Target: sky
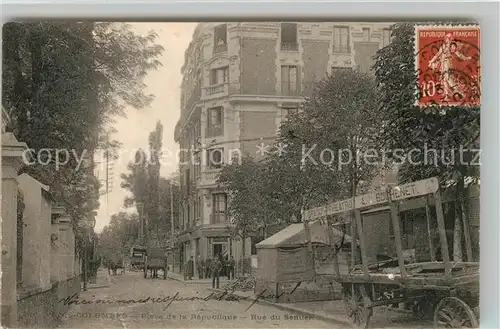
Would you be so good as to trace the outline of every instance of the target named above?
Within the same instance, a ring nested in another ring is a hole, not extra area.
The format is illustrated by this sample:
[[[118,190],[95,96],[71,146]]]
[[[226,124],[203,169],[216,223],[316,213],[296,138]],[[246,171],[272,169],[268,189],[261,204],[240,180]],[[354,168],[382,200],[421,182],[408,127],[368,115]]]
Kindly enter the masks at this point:
[[[180,88],[182,79],[181,68],[184,63],[184,53],[188,46],[197,23],[131,23],[136,33],[145,35],[149,30],[154,30],[158,35],[157,43],[164,47],[164,52],[160,60],[163,65],[156,70],[149,73],[144,82],[147,86],[146,92],[155,95],[155,99],[150,107],[139,111],[135,109],[127,109],[127,116],[123,118],[118,118],[113,126],[118,132],[112,137],[121,142],[122,146],[119,159],[115,160],[113,164],[113,187],[110,193],[101,196],[95,229],[98,233],[108,224],[112,215],[121,211],[135,212],[135,208],[123,208],[123,200],[129,193],[120,187],[120,174],[127,172],[127,163],[132,160],[136,150],[140,148],[146,149],[148,145],[148,137],[150,132],[154,130],[158,119],[163,125],[163,144],[162,149],[167,156],[161,162],[161,175],[167,177],[177,170],[176,155],[178,147],[174,140],[174,129],[180,115]],[[98,165],[98,175],[104,175],[104,165]],[[169,150],[173,156],[168,156]]]

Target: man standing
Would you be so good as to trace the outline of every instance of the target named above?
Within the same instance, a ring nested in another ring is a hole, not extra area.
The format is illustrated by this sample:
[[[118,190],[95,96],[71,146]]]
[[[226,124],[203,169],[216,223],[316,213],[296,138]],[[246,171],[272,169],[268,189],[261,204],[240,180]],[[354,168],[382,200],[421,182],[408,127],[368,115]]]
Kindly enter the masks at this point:
[[[211,279],[211,269],[212,271],[211,259],[212,258],[208,257],[205,263],[205,278],[209,279],[210,277]]]
[[[202,258],[201,260],[201,256],[198,256],[198,260],[197,264],[198,272],[199,279],[204,279],[205,269],[204,270],[205,262]]]
[[[219,279],[221,267],[221,262],[219,258],[215,256],[211,263],[212,267],[212,288],[215,289],[219,289]]]
[[[231,256],[230,260],[228,262],[228,280],[234,280],[234,273],[235,265],[235,261],[233,256]]]
[[[188,280],[192,280],[193,276],[194,269],[194,265],[193,256],[190,256],[190,259],[188,261],[188,269],[187,267],[188,275]]]

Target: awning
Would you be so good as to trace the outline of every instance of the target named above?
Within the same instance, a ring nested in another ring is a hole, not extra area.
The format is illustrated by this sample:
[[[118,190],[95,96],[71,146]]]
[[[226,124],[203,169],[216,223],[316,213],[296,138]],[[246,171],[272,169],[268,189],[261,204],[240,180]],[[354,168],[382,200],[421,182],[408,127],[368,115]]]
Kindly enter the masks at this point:
[[[305,245],[308,241],[304,228],[304,223],[299,223],[297,224],[292,224],[270,237],[256,245],[257,248],[270,248],[289,247]],[[311,232],[312,243],[330,245],[330,241],[326,227],[321,225],[320,221],[314,221],[309,224]],[[333,229],[334,243],[339,245],[344,237],[344,243],[351,243],[351,238],[335,228],[330,228]]]

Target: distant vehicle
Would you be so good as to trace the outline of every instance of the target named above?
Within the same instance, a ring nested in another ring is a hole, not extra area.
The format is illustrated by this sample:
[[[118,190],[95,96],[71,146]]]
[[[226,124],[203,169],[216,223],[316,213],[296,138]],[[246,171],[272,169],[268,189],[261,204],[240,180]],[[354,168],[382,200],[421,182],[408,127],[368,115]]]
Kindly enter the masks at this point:
[[[147,252],[146,248],[141,246],[133,246],[130,251],[130,265],[132,269],[139,271],[144,269],[146,252]]]
[[[163,274],[164,281],[167,277],[167,254],[165,249],[159,248],[152,248],[148,250],[145,258],[144,273],[144,278],[147,278],[149,271],[151,274],[151,278],[158,278],[158,270],[162,270]]]

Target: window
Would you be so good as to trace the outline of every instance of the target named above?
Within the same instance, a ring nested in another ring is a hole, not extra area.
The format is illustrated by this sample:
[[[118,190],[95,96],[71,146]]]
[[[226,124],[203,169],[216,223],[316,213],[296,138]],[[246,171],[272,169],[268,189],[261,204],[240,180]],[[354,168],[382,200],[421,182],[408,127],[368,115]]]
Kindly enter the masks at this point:
[[[217,53],[227,51],[227,25],[225,24],[221,24],[223,25],[219,25],[214,28],[214,54]]]
[[[383,29],[382,42],[382,47],[386,47],[391,41],[391,30],[389,29]]]
[[[215,107],[217,108],[212,108],[208,109],[208,117],[207,136],[210,137],[218,136],[223,134],[223,108],[221,107]]]
[[[210,85],[216,85],[221,84],[228,83],[229,79],[229,71],[227,66],[225,67],[213,69],[211,70],[210,81]]]
[[[334,27],[333,42],[333,52],[336,53],[350,53],[349,27]]]
[[[297,24],[295,23],[281,23],[281,50],[296,51],[298,50],[297,33]]]
[[[215,223],[221,223],[225,222],[225,216],[227,208],[227,195],[224,193],[216,193],[218,194],[213,194],[213,218],[212,222]]]
[[[363,36],[363,42],[369,42],[370,40],[370,28],[362,28]]]
[[[221,168],[221,167],[223,163],[223,149],[210,149],[208,153],[209,158],[208,160],[209,168],[212,169],[216,169]]]
[[[299,75],[298,74],[298,66],[281,66],[281,77],[282,89],[281,87],[282,95],[286,96],[297,95],[299,91],[298,84]]]

